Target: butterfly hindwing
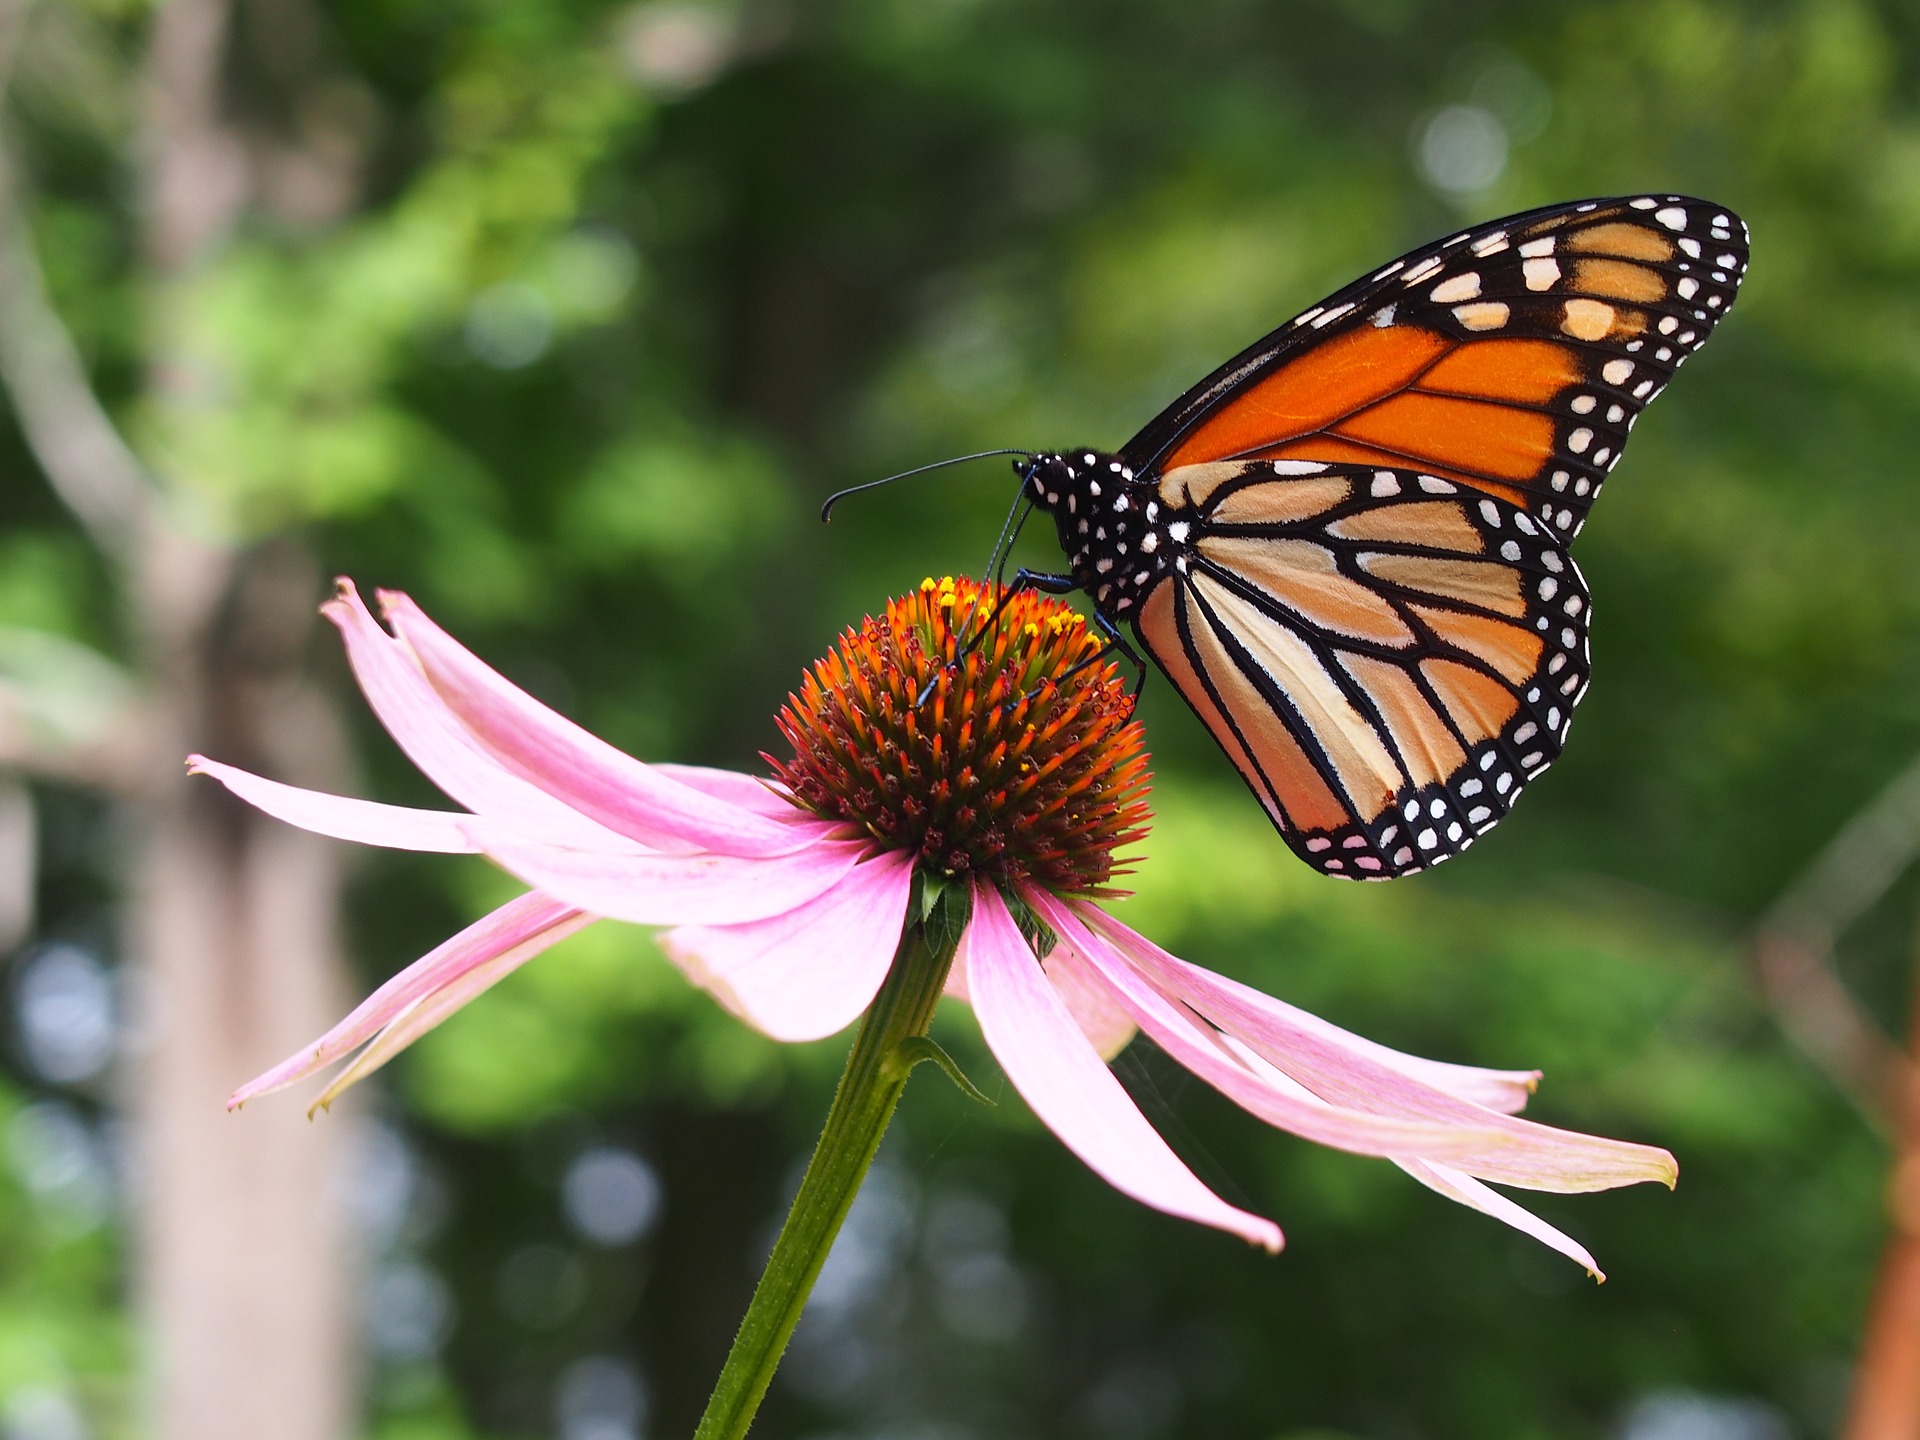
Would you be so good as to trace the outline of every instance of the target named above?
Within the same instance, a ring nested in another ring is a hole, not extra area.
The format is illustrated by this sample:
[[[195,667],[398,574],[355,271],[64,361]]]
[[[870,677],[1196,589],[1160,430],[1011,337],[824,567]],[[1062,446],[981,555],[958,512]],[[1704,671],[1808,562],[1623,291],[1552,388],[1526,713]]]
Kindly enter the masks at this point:
[[[1171,470],[1157,483],[1169,530],[1185,548],[1174,572],[1151,590],[1135,621],[1136,633],[1242,772],[1293,849],[1317,869],[1348,878],[1388,878],[1413,872],[1463,850],[1506,814],[1525,784],[1556,758],[1588,676],[1586,589],[1560,538],[1521,507],[1440,476],[1407,469],[1284,460],[1219,462]]]
[[[1295,318],[1183,396],[1120,452],[1136,474],[1259,457],[1417,469],[1449,478],[1519,506],[1571,539],[1618,458],[1637,415],[1727,313],[1748,264],[1746,226],[1725,208],[1678,195],[1564,204],[1490,223],[1413,252]]]

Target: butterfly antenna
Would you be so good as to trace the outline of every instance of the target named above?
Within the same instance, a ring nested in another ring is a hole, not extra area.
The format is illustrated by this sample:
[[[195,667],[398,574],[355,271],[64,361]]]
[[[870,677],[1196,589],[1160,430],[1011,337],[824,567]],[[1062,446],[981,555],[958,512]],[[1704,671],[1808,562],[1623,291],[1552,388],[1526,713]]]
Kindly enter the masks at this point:
[[[974,453],[919,466],[890,476],[849,487],[836,492],[826,499],[821,510],[822,523],[830,522],[831,512],[840,500],[850,495],[882,486],[923,473],[987,458],[1002,456],[1018,456],[1032,462],[1033,454],[1021,449],[1003,448]]]

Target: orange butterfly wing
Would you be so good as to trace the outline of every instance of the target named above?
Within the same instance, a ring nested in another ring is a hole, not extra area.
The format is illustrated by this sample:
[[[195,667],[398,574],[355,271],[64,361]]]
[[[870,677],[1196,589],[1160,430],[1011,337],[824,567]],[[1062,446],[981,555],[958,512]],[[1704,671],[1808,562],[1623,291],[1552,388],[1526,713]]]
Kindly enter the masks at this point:
[[[1151,591],[1134,624],[1139,637],[1231,758],[1292,847],[1316,868],[1349,878],[1388,878],[1416,871],[1462,851],[1506,814],[1526,783],[1556,759],[1587,680],[1588,592],[1559,539],[1523,509],[1432,474],[1283,460],[1207,464],[1169,472],[1159,492],[1190,531],[1183,569]]]
[[[1579,202],[1508,217],[1407,255],[1289,322],[1196,386],[1128,443],[1119,457],[1127,472],[1152,483],[1184,553],[1133,616],[1135,632],[1233,761],[1296,853],[1326,874],[1389,879],[1458,854],[1505,816],[1523,787],[1556,759],[1587,681],[1588,594],[1567,550],[1640,412],[1728,311],[1748,264],[1747,227],[1728,210],[1694,198],[1667,196]]]
[[[1280,458],[1411,468],[1451,478],[1530,509],[1568,538],[1576,533],[1639,413],[1727,312],[1747,267],[1746,226],[1722,206],[1672,196],[1585,202],[1516,216],[1413,253],[1291,321],[1183,397],[1122,451],[1136,473],[1230,460]]]

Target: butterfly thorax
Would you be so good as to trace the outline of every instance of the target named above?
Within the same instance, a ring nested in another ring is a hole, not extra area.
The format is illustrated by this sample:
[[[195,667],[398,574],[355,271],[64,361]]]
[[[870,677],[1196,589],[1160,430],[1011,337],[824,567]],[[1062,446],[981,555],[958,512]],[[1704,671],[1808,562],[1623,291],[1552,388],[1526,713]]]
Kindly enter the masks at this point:
[[[1075,583],[1091,597],[1099,611],[1115,620],[1131,618],[1152,588],[1172,570],[1185,545],[1187,526],[1167,510],[1153,481],[1140,479],[1118,456],[1090,450],[1037,455],[1028,474],[1028,491],[1035,504],[1052,515]]]

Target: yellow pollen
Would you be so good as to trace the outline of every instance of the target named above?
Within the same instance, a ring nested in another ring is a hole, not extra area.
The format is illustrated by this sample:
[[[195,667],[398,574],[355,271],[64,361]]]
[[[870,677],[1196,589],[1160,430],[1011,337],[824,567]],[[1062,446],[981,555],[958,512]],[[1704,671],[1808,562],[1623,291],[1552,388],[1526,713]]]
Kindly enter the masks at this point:
[[[923,579],[919,588],[924,592],[929,592],[935,589],[936,582],[929,576]]]

